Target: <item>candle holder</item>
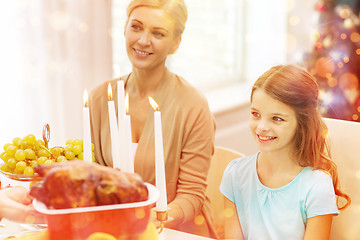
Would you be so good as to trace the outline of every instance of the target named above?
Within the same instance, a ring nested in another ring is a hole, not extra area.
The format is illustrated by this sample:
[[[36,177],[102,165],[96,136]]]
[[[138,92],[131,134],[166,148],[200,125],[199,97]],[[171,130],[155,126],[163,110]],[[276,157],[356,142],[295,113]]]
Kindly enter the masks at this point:
[[[160,221],[167,221],[168,219],[168,212],[166,211],[156,211],[157,220]]]
[[[156,209],[156,217],[157,219],[160,223],[160,228],[158,232],[159,235],[162,231],[163,231],[165,223],[172,220],[172,218],[168,216],[168,210],[164,211],[157,211]]]

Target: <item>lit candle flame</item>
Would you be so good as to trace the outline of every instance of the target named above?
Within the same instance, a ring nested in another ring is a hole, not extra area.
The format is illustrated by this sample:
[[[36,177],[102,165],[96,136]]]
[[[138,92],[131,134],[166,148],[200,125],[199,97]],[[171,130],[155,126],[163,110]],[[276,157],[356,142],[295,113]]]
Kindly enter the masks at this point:
[[[126,93],[125,98],[125,106],[126,114],[130,113],[129,112],[129,97],[128,93]]]
[[[88,107],[88,94],[86,88],[84,91],[83,98],[84,106],[87,107]]]
[[[110,82],[108,85],[108,100],[112,100],[112,90]]]
[[[158,105],[152,97],[149,97],[149,101],[151,106],[152,106],[155,111],[159,111],[159,106]]]

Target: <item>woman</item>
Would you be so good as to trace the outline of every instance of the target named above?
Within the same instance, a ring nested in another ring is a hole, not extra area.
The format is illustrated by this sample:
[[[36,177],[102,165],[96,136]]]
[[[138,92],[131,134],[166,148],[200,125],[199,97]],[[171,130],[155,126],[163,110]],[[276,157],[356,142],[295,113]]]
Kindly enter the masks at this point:
[[[340,190],[336,166],[330,157],[326,137],[327,128],[321,117],[317,106],[318,102],[318,87],[314,78],[306,71],[296,66],[290,65],[280,65],[272,68],[262,75],[254,84],[251,95],[251,106],[250,129],[260,151],[254,155],[234,160],[226,168],[220,188],[225,197],[225,205],[236,213],[225,224],[227,238],[248,239],[329,239],[333,215],[336,215],[350,204],[350,197]],[[336,196],[345,198],[346,204],[342,207],[337,201]]]
[[[165,226],[199,235],[215,237],[216,235],[212,225],[212,217],[209,200],[205,197],[206,178],[214,148],[213,144],[215,128],[215,123],[207,102],[201,93],[191,86],[182,78],[167,70],[165,63],[168,55],[174,53],[179,46],[187,17],[187,10],[183,0],[132,0],[129,5],[127,11],[127,20],[124,32],[128,57],[132,64],[132,72],[122,78],[125,82],[125,90],[129,95],[130,100],[129,113],[131,117],[132,140],[137,146],[134,163],[135,172],[141,175],[144,181],[155,184],[154,153],[154,127],[153,110],[148,101],[149,96],[153,97],[159,106],[162,116],[162,124],[164,148],[167,191],[167,197],[169,209],[168,213],[172,220],[167,222]],[[101,164],[112,166],[110,135],[107,102],[107,82],[94,89],[90,96],[90,103],[92,134],[92,139],[95,146],[95,160]],[[116,79],[111,82],[114,93],[117,91]]]

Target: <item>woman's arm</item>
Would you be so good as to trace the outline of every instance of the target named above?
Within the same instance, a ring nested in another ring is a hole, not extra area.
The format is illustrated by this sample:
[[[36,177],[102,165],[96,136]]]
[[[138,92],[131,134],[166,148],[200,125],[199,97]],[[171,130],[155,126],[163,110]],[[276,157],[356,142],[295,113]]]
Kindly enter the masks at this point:
[[[235,203],[229,200],[228,198],[224,197],[224,206],[226,211],[231,212],[232,212],[231,216],[225,218],[225,238],[228,239],[244,239],[242,231],[237,212]]]
[[[168,214],[169,218],[165,223],[165,227],[170,228],[174,228],[183,222],[184,214],[181,208],[181,207],[174,203],[169,203],[168,208]],[[161,225],[159,221],[157,220],[156,209],[155,207],[151,209],[150,218],[151,220],[158,229]]]
[[[333,215],[331,214],[327,214],[329,215],[321,215],[309,218],[307,220],[306,228],[305,233],[304,240],[310,240],[314,239],[319,240],[328,240],[330,237],[330,233]]]
[[[206,180],[209,167],[214,148],[215,123],[213,117],[208,109],[203,106],[188,108],[186,117],[180,120],[179,125],[181,129],[181,140],[179,140],[180,157],[178,160],[178,177],[176,187],[176,195],[174,200],[169,205],[169,207],[176,209],[171,216],[175,218],[180,217],[181,221],[184,222],[193,221],[194,218],[201,213],[206,198],[205,193],[207,184]]]

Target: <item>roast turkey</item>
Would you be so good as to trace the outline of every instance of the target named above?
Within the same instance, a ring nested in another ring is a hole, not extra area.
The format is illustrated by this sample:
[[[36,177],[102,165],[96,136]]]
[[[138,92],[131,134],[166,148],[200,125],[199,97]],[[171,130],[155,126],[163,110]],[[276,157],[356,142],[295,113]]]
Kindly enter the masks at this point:
[[[42,202],[49,208],[59,209],[96,206],[144,201],[148,199],[148,191],[146,186],[141,177],[137,174],[129,173],[94,163],[90,163],[79,160],[65,162],[48,165],[39,165],[34,170],[43,178],[40,182],[33,184],[30,190],[30,195]]]

